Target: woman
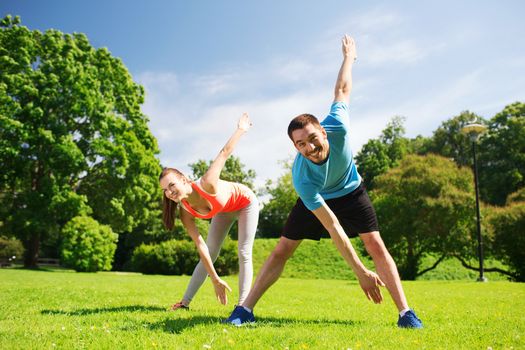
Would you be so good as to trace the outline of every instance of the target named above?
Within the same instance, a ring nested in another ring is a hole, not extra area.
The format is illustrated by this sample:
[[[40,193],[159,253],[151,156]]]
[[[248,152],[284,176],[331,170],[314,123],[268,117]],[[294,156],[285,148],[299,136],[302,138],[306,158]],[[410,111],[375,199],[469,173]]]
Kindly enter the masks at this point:
[[[164,192],[163,197],[163,221],[166,228],[172,229],[174,225],[176,210],[180,203],[180,219],[196,246],[200,257],[200,261],[195,268],[186,291],[181,301],[172,306],[172,310],[182,309],[188,309],[191,301],[205,280],[208,274],[211,278],[217,298],[223,305],[227,303],[226,289],[231,292],[231,288],[218,275],[213,265],[219,253],[221,245],[234,221],[238,220],[239,292],[239,305],[243,302],[249,292],[253,278],[252,251],[259,214],[259,205],[255,194],[245,185],[221,180],[219,176],[227,160],[240,138],[252,125],[248,116],[245,112],[239,120],[236,130],[219,153],[206,172],[199,180],[192,182],[176,169],[170,168],[165,168],[160,175],[160,185]],[[210,226],[206,243],[198,232],[194,218],[211,219]]]

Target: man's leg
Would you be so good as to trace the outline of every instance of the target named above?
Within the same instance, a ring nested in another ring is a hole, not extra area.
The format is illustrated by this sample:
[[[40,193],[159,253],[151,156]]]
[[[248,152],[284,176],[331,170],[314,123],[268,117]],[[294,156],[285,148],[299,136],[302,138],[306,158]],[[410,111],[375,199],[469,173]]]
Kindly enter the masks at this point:
[[[359,235],[363,242],[367,251],[372,258],[374,262],[377,273],[385,284],[393,300],[397,307],[399,312],[408,308],[408,306],[399,275],[396,264],[388,251],[378,231],[371,232]]]
[[[254,308],[256,304],[269,287],[277,281],[281,274],[287,261],[293,254],[296,249],[302,241],[300,240],[293,240],[283,237],[281,237],[277,245],[265,262],[258,274],[256,278],[255,283],[246,299],[242,305],[250,309]]]

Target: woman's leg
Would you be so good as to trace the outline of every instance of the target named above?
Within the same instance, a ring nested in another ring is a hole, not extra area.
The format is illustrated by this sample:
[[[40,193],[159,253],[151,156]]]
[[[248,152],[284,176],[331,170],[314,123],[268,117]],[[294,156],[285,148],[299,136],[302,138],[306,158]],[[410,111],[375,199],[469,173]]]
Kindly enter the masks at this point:
[[[220,213],[212,218],[206,242],[210,256],[213,262],[217,259],[223,242],[232,225],[235,220],[235,215],[232,213]],[[204,266],[200,260],[195,268],[190,281],[183,298],[183,304],[188,305],[204,282],[207,276],[207,272],[204,267]]]
[[[251,203],[240,211],[238,221],[238,247],[239,269],[239,299],[238,304],[241,305],[249,294],[251,287],[253,276],[253,272],[252,251],[258,222],[259,212],[259,204],[256,197],[253,196]]]

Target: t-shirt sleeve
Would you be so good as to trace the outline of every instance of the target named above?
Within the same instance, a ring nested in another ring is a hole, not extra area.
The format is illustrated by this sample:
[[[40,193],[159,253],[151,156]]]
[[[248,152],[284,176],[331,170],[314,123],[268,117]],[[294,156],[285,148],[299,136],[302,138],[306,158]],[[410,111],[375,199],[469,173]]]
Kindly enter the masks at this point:
[[[321,122],[321,125],[326,128],[332,126],[336,127],[343,125],[347,127],[349,123],[349,116],[348,105],[343,102],[334,102],[331,106],[330,112],[326,118]]]
[[[304,184],[296,184],[295,188],[299,196],[307,208],[312,211],[321,207],[324,202],[324,200],[318,191],[311,186]]]

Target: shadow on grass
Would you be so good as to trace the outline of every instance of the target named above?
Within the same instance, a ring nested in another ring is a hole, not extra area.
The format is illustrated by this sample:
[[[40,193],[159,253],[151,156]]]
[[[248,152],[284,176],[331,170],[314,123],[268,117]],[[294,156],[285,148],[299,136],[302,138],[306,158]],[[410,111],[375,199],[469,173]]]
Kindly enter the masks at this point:
[[[170,316],[166,317],[158,322],[150,323],[138,322],[137,326],[141,325],[151,330],[179,334],[188,329],[202,325],[206,326],[210,326],[214,325],[218,327],[228,328],[230,327],[234,329],[238,327],[228,324],[221,323],[228,316],[221,317],[215,316],[195,315],[187,312],[177,313],[170,312]],[[327,326],[331,325],[354,326],[359,324],[360,322],[349,320],[317,319],[285,318],[267,317],[257,317],[257,322],[240,327],[250,329],[262,327],[278,328],[283,327],[316,325]],[[41,310],[41,314],[46,315],[55,315],[78,316],[106,313],[140,313],[166,311],[165,308],[155,306],[133,305],[128,306],[110,307],[72,310],[50,309]]]
[[[202,325],[215,325],[223,327],[227,327],[238,328],[229,324],[222,324],[223,318],[212,316],[192,316],[194,317],[176,319],[168,318],[158,322],[149,324],[149,328],[152,330],[159,330],[171,333],[179,334],[187,329]],[[361,322],[350,320],[311,319],[300,319],[296,318],[292,319],[288,318],[262,317],[258,317],[255,323],[243,325],[241,328],[247,328],[249,329],[263,327],[268,327],[277,328],[281,327],[317,325],[332,325],[355,326]]]
[[[109,313],[132,312],[153,312],[164,311],[167,309],[163,308],[154,306],[134,305],[127,305],[129,306],[111,307],[100,308],[86,309],[81,309],[69,311],[63,310],[42,310],[40,314],[49,315],[67,315],[74,316],[95,314],[102,313]]]

